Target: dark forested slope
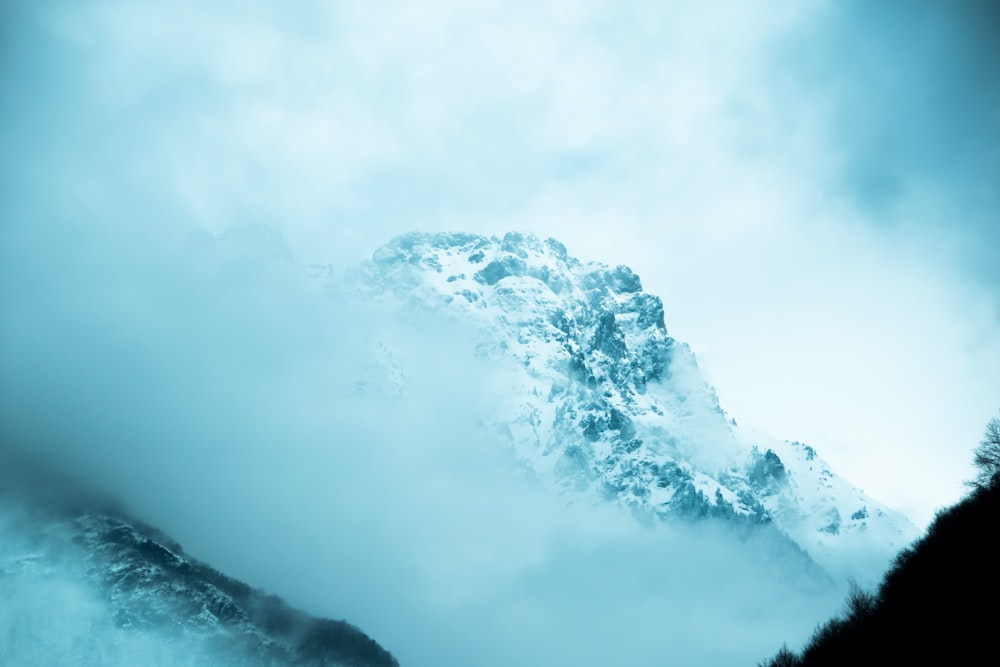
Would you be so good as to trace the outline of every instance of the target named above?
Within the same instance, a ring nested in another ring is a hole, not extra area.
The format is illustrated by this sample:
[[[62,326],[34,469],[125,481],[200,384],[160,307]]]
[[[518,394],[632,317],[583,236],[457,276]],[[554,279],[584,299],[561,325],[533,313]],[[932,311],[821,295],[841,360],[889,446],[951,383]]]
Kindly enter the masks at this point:
[[[1000,467],[990,467],[988,454],[1000,451],[1000,424],[993,419],[975,457],[981,472],[970,495],[954,506],[939,513],[925,536],[899,554],[874,595],[858,589],[851,591],[845,613],[820,627],[799,656],[784,648],[765,665],[769,667],[796,666],[891,664],[992,664],[997,661],[996,640],[1000,622]]]

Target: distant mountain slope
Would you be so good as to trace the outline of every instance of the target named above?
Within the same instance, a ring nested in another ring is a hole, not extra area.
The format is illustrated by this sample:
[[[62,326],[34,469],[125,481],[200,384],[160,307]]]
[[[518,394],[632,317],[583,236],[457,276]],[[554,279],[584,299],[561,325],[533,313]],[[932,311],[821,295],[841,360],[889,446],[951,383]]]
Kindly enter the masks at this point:
[[[995,664],[997,660],[996,632],[1000,618],[997,607],[1000,596],[1000,580],[997,576],[1000,548],[997,538],[997,528],[1000,524],[1000,482],[978,489],[963,501],[939,514],[924,537],[900,553],[875,594],[857,590],[851,595],[845,617],[834,619],[820,628],[800,655],[784,650],[767,663],[768,667],[815,667],[849,665],[941,664],[958,665]]]
[[[185,555],[180,546],[152,528],[106,508],[53,507],[0,487],[0,599],[5,600],[0,611],[0,664],[283,665],[398,667],[397,661],[371,638],[346,622],[315,618],[287,606],[283,601],[225,575]]]
[[[335,288],[414,305],[473,324],[480,332],[482,354],[501,363],[515,362],[523,370],[499,405],[493,427],[509,441],[518,455],[539,477],[564,491],[621,503],[642,520],[721,518],[741,524],[775,524],[833,574],[878,574],[895,552],[918,535],[916,526],[836,475],[811,447],[741,430],[721,409],[714,389],[705,382],[689,347],[668,335],[661,298],[644,292],[639,277],[627,267],[580,262],[557,241],[514,232],[499,238],[460,233],[412,234],[392,239],[342,285],[329,268],[315,267],[315,274]],[[402,383],[405,372],[388,355],[385,376]]]

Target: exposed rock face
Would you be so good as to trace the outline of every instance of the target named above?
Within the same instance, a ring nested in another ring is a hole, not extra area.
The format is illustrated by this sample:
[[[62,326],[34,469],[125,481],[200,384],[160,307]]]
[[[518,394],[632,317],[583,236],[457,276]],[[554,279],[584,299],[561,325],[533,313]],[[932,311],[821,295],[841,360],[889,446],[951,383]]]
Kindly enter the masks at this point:
[[[368,298],[392,299],[434,310],[473,324],[481,332],[483,356],[519,364],[525,372],[496,416],[496,427],[507,435],[518,456],[540,477],[566,491],[619,502],[643,520],[718,517],[749,524],[775,524],[821,563],[848,562],[852,551],[877,552],[884,562],[919,533],[913,525],[834,475],[809,446],[742,432],[722,411],[713,388],[705,383],[689,347],[668,335],[661,298],[644,292],[639,277],[627,267],[580,262],[557,241],[514,232],[499,238],[460,233],[411,234],[392,239],[348,280]]]
[[[37,627],[30,621],[0,649],[0,662],[11,660],[21,663],[52,659],[62,663],[88,664],[219,665],[299,665],[399,667],[392,655],[358,629],[345,622],[315,618],[291,608],[275,596],[264,593],[187,557],[179,545],[155,530],[114,511],[54,509],[4,497],[0,489],[0,535],[10,541],[0,553],[0,585],[24,607],[24,594],[45,605],[45,585],[59,584],[58,596],[84,599],[87,603],[72,611],[64,646],[53,642],[51,635],[60,631],[54,610]]]

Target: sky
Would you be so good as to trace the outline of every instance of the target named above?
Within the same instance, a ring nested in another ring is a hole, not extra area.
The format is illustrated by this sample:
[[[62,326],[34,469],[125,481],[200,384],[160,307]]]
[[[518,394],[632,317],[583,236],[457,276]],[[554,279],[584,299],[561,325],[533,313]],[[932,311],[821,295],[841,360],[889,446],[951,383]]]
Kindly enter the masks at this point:
[[[578,258],[632,266],[648,291],[663,297],[670,334],[690,344],[725,408],[738,422],[812,445],[840,474],[922,526],[964,493],[973,448],[1000,407],[1000,44],[995,3],[918,1],[604,2],[597,0],[530,2],[153,2],[44,0],[0,3],[0,327],[5,415],[34,415],[53,443],[65,439],[60,423],[107,435],[112,425],[138,439],[143,424],[167,424],[178,407],[163,395],[133,406],[152,378],[171,377],[159,391],[181,387],[204,401],[181,405],[196,415],[201,404],[237,413],[265,402],[261,381],[291,383],[332,338],[349,350],[359,334],[298,312],[317,307],[287,269],[320,262],[347,269],[397,234],[413,230],[526,231],[559,239]],[[282,404],[277,413],[310,424],[319,407]],[[151,505],[146,509],[168,525],[191,513]],[[49,417],[42,407],[71,406],[83,395],[75,416]],[[240,375],[247,359],[267,359],[255,376]],[[205,367],[237,379],[204,381]],[[260,394],[231,392],[240,377]],[[344,354],[319,366],[338,374]],[[221,435],[232,424],[205,418]],[[269,233],[240,237],[249,224]],[[328,390],[310,373],[304,386]],[[210,553],[210,539],[187,530]]]

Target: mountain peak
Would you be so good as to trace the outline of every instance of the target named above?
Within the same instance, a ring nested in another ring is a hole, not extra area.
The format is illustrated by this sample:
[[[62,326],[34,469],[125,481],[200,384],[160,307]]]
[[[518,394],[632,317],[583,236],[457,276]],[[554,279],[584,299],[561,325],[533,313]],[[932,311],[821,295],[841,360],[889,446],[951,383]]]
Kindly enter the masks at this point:
[[[829,570],[854,574],[853,560],[880,567],[919,532],[912,524],[835,475],[811,447],[742,430],[722,411],[715,390],[706,382],[689,347],[668,335],[661,298],[644,291],[639,277],[628,266],[579,261],[558,241],[520,232],[508,232],[502,238],[455,232],[405,234],[385,243],[353,276],[352,283],[369,297],[401,300],[430,308],[473,325],[480,333],[484,357],[515,362],[524,370],[510,392],[513,406],[492,423],[530,470],[565,493],[618,503],[638,516],[668,521],[718,518],[744,525],[775,525]]]

